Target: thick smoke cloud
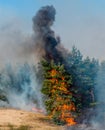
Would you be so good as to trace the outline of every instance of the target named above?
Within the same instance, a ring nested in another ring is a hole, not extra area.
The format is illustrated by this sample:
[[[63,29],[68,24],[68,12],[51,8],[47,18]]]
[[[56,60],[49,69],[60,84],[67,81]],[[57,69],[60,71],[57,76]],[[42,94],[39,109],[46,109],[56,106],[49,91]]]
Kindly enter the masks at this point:
[[[51,28],[51,27],[53,24],[55,20],[55,16],[56,12],[55,8],[52,6],[44,6],[46,7],[42,7],[33,18],[33,27],[35,34],[35,43],[36,53],[38,54],[39,58],[45,57],[48,61],[52,59],[56,62],[59,60],[62,62],[62,56],[58,48],[60,42],[60,38],[59,37],[55,37],[55,33],[54,32]]]
[[[8,32],[7,30],[7,26],[6,29],[2,28],[0,32],[0,36],[1,42],[4,44],[0,44],[0,48],[5,48],[5,52],[2,57],[7,57],[2,59],[7,61],[12,61],[16,63],[18,61],[28,61],[28,63],[34,63],[39,61],[43,58],[47,59],[49,62],[52,58],[55,62],[65,62],[63,56],[67,54],[66,53],[65,49],[61,46],[60,42],[60,38],[55,36],[55,32],[51,28],[54,23],[55,19],[56,11],[54,7],[52,6],[46,6],[41,8],[33,18],[33,27],[34,33],[33,35],[28,37],[23,35],[19,32],[12,31],[10,27]],[[42,101],[42,96],[40,92],[40,90],[41,84],[38,83],[35,71],[32,66],[25,65],[25,66],[18,67],[14,69],[10,67],[6,67],[5,69],[0,72],[0,90],[5,96],[6,94],[7,102],[4,101],[0,101],[0,106],[7,106],[17,108],[26,109],[30,110],[36,103],[36,107],[42,108],[43,109],[44,107]],[[104,81],[103,77],[105,77],[105,72],[104,74],[102,70],[100,70],[96,80],[97,80],[97,85],[96,87],[99,94],[99,98],[98,96],[99,101],[105,102],[104,101],[104,96],[105,92],[103,91],[104,89]],[[92,129],[103,130],[103,127],[99,126],[101,125],[95,122],[92,122],[93,127],[88,127],[84,125],[79,127],[74,128],[66,128],[69,130],[90,130]],[[8,48],[7,44],[9,44]]]
[[[14,27],[12,31],[11,32],[11,28],[8,28],[10,32],[9,34],[6,27],[3,32],[2,30],[1,32],[2,36],[7,36],[7,39],[3,38],[2,42],[4,47],[7,47],[7,43],[10,45],[6,50],[7,53],[4,55],[10,55],[10,57],[8,60],[12,59],[12,61],[16,63],[15,60],[18,61],[19,59],[19,61],[23,60],[23,63],[21,61],[21,65],[22,64],[24,63],[25,59],[27,59],[28,64],[33,63],[31,60],[34,53],[34,56],[33,61],[40,61],[43,57],[47,59],[48,60],[52,59],[56,61],[59,59],[61,60],[61,54],[56,47],[57,47],[60,41],[59,38],[56,38],[54,32],[51,28],[55,19],[55,16],[56,12],[53,6],[45,6],[47,7],[42,7],[33,18],[33,26],[34,34],[31,36],[27,37],[23,35],[23,34],[19,32],[14,30]],[[5,70],[1,70],[1,79],[0,89],[3,95],[7,96],[6,97],[7,102],[3,102],[3,101],[0,102],[0,106],[7,106],[24,109],[31,109],[34,103],[34,101],[36,101],[36,105],[40,108],[44,108],[41,97],[42,97],[40,90],[41,84],[39,84],[37,80],[36,75],[32,67],[28,66],[22,67],[22,65],[18,67],[17,65],[15,69],[10,66],[3,69]],[[14,57],[14,50],[16,55]]]
[[[33,18],[33,26],[34,34],[31,36],[27,37],[18,31],[17,31],[9,26],[4,28],[4,30],[2,27],[1,36],[2,34],[1,41],[4,48],[5,46],[5,52],[6,52],[4,56],[5,58],[7,54],[8,55],[8,59],[4,59],[10,63],[15,62],[15,65],[18,61],[22,64],[26,61],[28,62],[28,66],[23,67],[23,65],[17,66],[15,66],[15,69],[10,66],[5,67],[4,70],[1,70],[0,89],[2,93],[2,94],[6,96],[6,102],[0,101],[0,106],[8,106],[17,108],[26,109],[30,110],[32,107],[34,103],[35,100],[36,102],[37,107],[45,109],[44,108],[42,101],[42,96],[40,90],[41,86],[38,82],[36,75],[33,68],[32,69],[32,64],[39,61],[44,57],[48,60],[52,59],[56,61],[57,63],[60,58],[60,62],[63,59],[61,55],[59,43],[60,43],[60,39],[55,37],[55,33],[54,32],[51,28],[52,25],[55,20],[55,16],[56,12],[53,6],[46,6],[41,8]],[[8,42],[9,46],[7,48],[7,44]],[[6,37],[8,39],[6,39],[2,37]],[[63,46],[61,49],[63,50]],[[3,63],[6,64],[6,63],[7,62]]]
[[[0,26],[0,66],[3,66],[8,63],[16,64],[17,63],[22,63],[26,62],[34,64],[39,62],[41,58],[51,59],[58,60],[58,59],[62,60],[62,55],[66,55],[67,49],[66,51],[60,43],[60,38],[55,36],[55,34],[51,27],[54,24],[56,12],[55,8],[52,6],[44,6],[46,7],[42,7],[33,18],[33,28],[34,32],[32,35],[24,33],[21,28],[22,28],[18,20],[13,20],[12,22],[10,21],[2,26],[1,28]],[[56,59],[53,58],[57,57],[56,58]]]

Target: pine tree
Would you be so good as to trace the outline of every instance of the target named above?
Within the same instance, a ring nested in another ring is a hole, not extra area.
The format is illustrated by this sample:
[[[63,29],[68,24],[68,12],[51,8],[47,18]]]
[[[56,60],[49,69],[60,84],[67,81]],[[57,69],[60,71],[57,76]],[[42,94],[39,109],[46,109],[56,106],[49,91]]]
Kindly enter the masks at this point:
[[[89,57],[86,57],[84,60],[83,57],[80,51],[74,46],[72,49],[71,53],[69,54],[67,59],[68,65],[69,66],[68,69],[69,72],[72,76],[72,84],[73,88],[76,93],[75,92],[76,103],[76,107],[78,112],[84,109],[92,107],[90,105],[94,103],[96,99],[95,94],[95,89],[94,87],[96,83],[95,84],[95,79],[98,71],[99,65],[98,61],[94,59],[90,59]]]
[[[59,64],[57,66],[52,60],[50,64],[46,61],[42,61],[44,80],[43,82],[42,93],[46,95],[45,102],[46,109],[48,113],[48,114],[53,120],[55,122],[58,124],[63,124],[74,125],[76,123],[75,120],[75,113],[76,109],[74,104],[74,100],[72,92],[69,91],[70,85],[71,87],[72,81],[71,76],[65,71],[64,66]]]

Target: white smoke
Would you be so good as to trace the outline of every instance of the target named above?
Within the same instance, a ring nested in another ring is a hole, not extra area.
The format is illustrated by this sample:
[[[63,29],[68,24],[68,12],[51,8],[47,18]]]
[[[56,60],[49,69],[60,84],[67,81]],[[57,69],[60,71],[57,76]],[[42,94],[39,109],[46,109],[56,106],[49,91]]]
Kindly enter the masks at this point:
[[[5,96],[7,101],[6,102],[0,101],[0,106],[8,106],[16,108],[25,109],[31,109],[33,105],[37,105],[37,107],[42,108],[44,109],[41,92],[40,91],[42,83],[39,83],[33,68],[28,65],[33,65],[39,60],[38,54],[39,56],[41,52],[42,54],[42,51],[38,51],[38,46],[39,40],[42,45],[44,40],[40,40],[41,37],[38,37],[37,34],[43,35],[49,35],[47,34],[53,35],[53,31],[49,27],[53,24],[55,13],[55,9],[51,6],[45,6],[47,7],[43,7],[41,15],[39,10],[38,14],[34,17],[33,23],[34,21],[34,34],[28,36],[21,32],[20,28],[18,28],[18,24],[11,23],[1,27],[0,32],[0,65],[4,66],[9,63],[13,65],[14,65],[14,67],[8,66],[3,70],[3,68],[1,69],[0,88],[1,93]],[[43,23],[37,27],[36,23],[40,23],[41,18],[40,20],[39,16],[43,15],[41,23]],[[24,67],[24,65],[22,66],[26,61],[29,64]],[[41,34],[41,30],[37,30],[42,28],[42,34]],[[20,68],[17,66],[21,65],[21,67]],[[42,27],[44,23],[45,23],[44,27]],[[46,15],[45,10],[48,14]],[[46,20],[44,19],[47,18]]]
[[[69,130],[104,130],[104,127],[97,123],[93,123],[90,127],[88,124],[88,126],[84,124],[80,125],[70,126],[72,127],[67,127],[64,129]]]
[[[43,109],[44,109],[44,106],[42,100],[41,88],[41,84],[38,83],[38,80],[36,76],[35,69],[33,69],[33,67],[28,65],[28,64],[23,65],[25,66],[18,67],[14,69],[10,66],[10,65],[5,68],[1,73],[0,82],[0,91],[5,94],[3,95],[6,97],[7,101],[0,101],[0,106],[16,108],[28,110],[31,110],[33,106],[34,107],[37,107]]]
[[[39,60],[37,56],[41,53],[46,53],[41,50],[36,48],[40,46],[45,49],[45,42],[43,46],[43,43],[45,36],[49,36],[49,35],[56,39],[54,41],[58,42],[56,38],[55,37],[54,33],[50,28],[53,23],[55,19],[55,9],[51,6],[47,6],[47,8],[45,7],[41,9],[39,13],[37,13],[36,17],[33,18],[34,26],[34,32],[33,36],[29,36],[25,35],[19,30],[15,31],[17,27],[14,27],[12,23],[6,26],[1,28],[0,33],[0,65],[3,64],[3,65],[9,62],[13,64],[20,63],[28,62],[29,64],[33,64]],[[40,91],[41,87],[41,84],[39,84],[35,71],[32,66],[26,66],[26,68],[22,67],[12,69],[14,68],[9,67],[6,68],[0,72],[0,91],[6,96],[7,100],[8,101],[0,101],[0,106],[17,108],[22,109],[31,110],[33,106],[34,107],[38,107],[39,108],[44,109],[44,106],[42,100],[42,95]],[[99,72],[97,78],[97,83],[96,87],[98,96],[98,101],[104,103],[105,87],[104,89],[105,83],[105,72],[102,71],[104,70],[99,70]],[[97,123],[97,121],[92,121],[90,126],[83,125],[71,127],[67,128],[67,130],[104,130],[104,123]],[[48,12],[50,9],[50,17],[49,15],[47,16],[51,19],[44,20],[42,19],[44,16],[45,19],[45,15],[42,17],[39,17],[43,10],[46,11],[46,8]],[[96,117],[98,121],[101,118],[100,109],[96,111],[100,114]],[[51,17],[52,12],[53,13],[53,17]],[[42,20],[41,22],[37,21],[38,20]],[[40,26],[36,26],[40,24],[39,23],[42,25]],[[37,54],[36,58],[35,54]]]

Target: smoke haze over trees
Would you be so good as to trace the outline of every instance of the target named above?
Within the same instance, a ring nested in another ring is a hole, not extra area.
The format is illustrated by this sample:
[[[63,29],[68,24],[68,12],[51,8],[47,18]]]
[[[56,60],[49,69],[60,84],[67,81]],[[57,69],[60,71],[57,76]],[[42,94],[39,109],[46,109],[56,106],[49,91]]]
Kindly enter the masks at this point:
[[[48,108],[47,107],[47,112],[53,113],[53,119],[57,121],[63,117],[62,110],[66,104],[67,111],[71,112],[70,106],[73,102],[73,109],[75,105],[76,118],[74,117],[77,123],[83,123],[85,120],[85,123],[89,123],[94,115],[95,108],[97,108],[97,104],[100,104],[104,106],[104,98],[105,92],[104,88],[105,82],[105,62],[99,63],[99,61],[93,58],[93,59],[88,57],[84,58],[80,51],[74,46],[72,48],[70,52],[61,45],[60,38],[56,36],[55,32],[51,28],[55,20],[55,16],[56,12],[55,8],[52,6],[45,6],[40,9],[33,18],[33,26],[34,34],[27,40],[26,44],[22,44],[25,49],[22,49],[23,53],[27,55],[31,53],[35,55],[40,65],[40,67],[37,63],[36,67],[34,64],[30,65],[30,63],[19,65],[15,67],[8,65],[4,68],[0,70],[0,106],[7,106],[15,108],[25,109],[30,110],[34,106],[40,108],[44,110],[45,109],[43,104],[42,97],[47,100],[44,100],[45,104]],[[62,99],[63,103],[62,105],[62,109],[59,109],[58,113],[55,112],[56,109],[54,109],[56,105],[60,107],[57,105],[61,102],[53,98],[56,93],[58,97]],[[52,69],[55,69],[54,72],[56,71],[55,77],[48,76],[50,70],[52,73]],[[51,92],[54,87],[56,90],[51,97]],[[62,122],[61,124],[65,123],[67,118],[65,118]],[[54,77],[54,85],[51,81]],[[63,89],[62,93],[58,88]],[[48,91],[48,87],[50,87],[51,91]],[[64,88],[68,90],[64,93]],[[51,105],[49,109],[49,104],[52,102],[53,102]],[[57,101],[58,104],[53,104],[53,103]],[[97,110],[100,116],[99,108]],[[45,64],[42,63],[44,58]],[[30,47],[27,43],[30,42]],[[62,81],[64,85],[61,86]],[[46,71],[42,70],[44,69],[46,68]],[[57,82],[57,85],[55,85],[55,82]],[[46,95],[49,97],[46,99]],[[104,109],[102,107],[104,115]],[[42,93],[46,94],[43,96]],[[83,116],[84,112],[86,115]],[[73,93],[70,95],[71,91]],[[44,84],[42,88],[43,82]],[[87,119],[87,115],[89,116]],[[51,80],[50,83],[49,79]],[[70,101],[67,100],[70,99]],[[26,41],[22,42],[23,43]],[[69,81],[70,78],[70,82]]]

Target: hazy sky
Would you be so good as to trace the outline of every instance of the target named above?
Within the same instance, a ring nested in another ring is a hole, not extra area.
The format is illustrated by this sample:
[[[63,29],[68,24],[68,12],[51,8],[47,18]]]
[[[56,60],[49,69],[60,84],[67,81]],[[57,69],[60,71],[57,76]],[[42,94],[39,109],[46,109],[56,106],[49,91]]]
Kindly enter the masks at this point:
[[[53,27],[53,28],[58,36],[59,35],[64,46],[70,50],[73,45],[74,45],[81,51],[83,55],[97,58],[101,60],[105,59],[105,0],[0,0],[0,60],[5,60],[10,54],[9,58],[13,57],[15,52],[18,53],[18,50],[14,51],[14,50],[18,48],[19,42],[20,41],[24,39],[22,38],[26,35],[30,35],[32,32],[32,18],[38,10],[39,9],[43,6],[48,5],[53,5],[56,9],[57,14],[56,15],[56,20]]]

